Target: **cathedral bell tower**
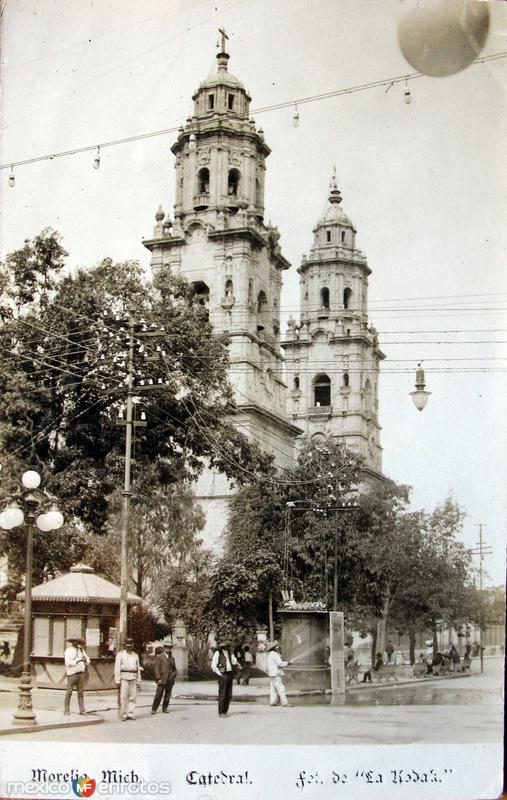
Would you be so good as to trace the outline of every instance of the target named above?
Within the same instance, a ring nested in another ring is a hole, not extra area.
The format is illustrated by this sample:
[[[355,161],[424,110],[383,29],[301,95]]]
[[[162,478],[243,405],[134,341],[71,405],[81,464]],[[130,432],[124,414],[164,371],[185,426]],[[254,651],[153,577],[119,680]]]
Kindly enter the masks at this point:
[[[250,96],[240,81],[228,71],[229,55],[226,51],[226,33],[221,30],[221,46],[217,58],[217,69],[198,88],[193,97],[194,111],[180,130],[171,150],[175,157],[176,180],[174,222],[159,208],[152,238],[143,242],[152,254],[151,265],[154,273],[166,270],[183,275],[192,285],[196,298],[217,334],[227,333],[230,340],[230,377],[238,410],[233,420],[239,429],[273,455],[277,464],[284,467],[293,462],[294,439],[301,432],[287,417],[287,388],[282,375],[283,359],[279,341],[281,276],[290,265],[281,253],[278,229],[264,223],[265,160],[270,153],[262,131],[249,116]]]
[[[371,272],[364,255],[356,246],[356,230],[341,206],[342,198],[333,173],[326,209],[313,230],[314,241],[308,257],[303,256],[299,270],[301,322],[290,319],[283,347],[286,355],[286,374],[289,391],[289,410],[294,422],[304,428],[306,435],[315,439],[331,435],[363,458],[367,472],[379,477],[382,470],[382,452],[378,419],[378,390],[379,364],[385,355],[380,351],[376,330],[368,326],[367,305],[368,277]]]

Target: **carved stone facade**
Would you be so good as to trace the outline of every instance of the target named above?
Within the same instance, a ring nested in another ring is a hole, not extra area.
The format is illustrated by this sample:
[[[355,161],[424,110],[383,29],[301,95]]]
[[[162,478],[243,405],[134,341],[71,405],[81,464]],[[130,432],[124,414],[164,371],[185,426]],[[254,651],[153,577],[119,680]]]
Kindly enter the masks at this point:
[[[191,284],[216,334],[227,333],[230,340],[230,379],[238,411],[233,420],[239,430],[273,456],[278,467],[293,466],[298,440],[302,434],[315,435],[331,433],[364,456],[373,473],[381,472],[381,453],[377,415],[378,364],[381,357],[373,330],[367,327],[367,266],[365,257],[355,248],[355,230],[339,206],[340,194],[333,183],[329,209],[315,229],[315,243],[308,260],[301,265],[301,324],[291,323],[285,343],[286,377],[280,339],[280,298],[283,272],[291,266],[281,253],[278,228],[264,222],[265,159],[271,154],[262,131],[249,116],[250,96],[239,80],[228,72],[228,56],[223,38],[216,71],[201,84],[193,96],[194,113],[179,130],[172,150],[175,157],[176,180],[174,223],[159,207],[152,238],[143,242],[151,252],[152,272],[169,271],[183,275]],[[232,491],[224,476],[207,471],[196,484],[195,495],[205,509],[207,521],[203,537],[207,544],[218,547],[227,516],[227,503]],[[331,387],[330,402],[323,402],[326,387],[317,387],[320,375],[327,376]],[[339,384],[345,373],[349,375],[347,386]],[[315,391],[323,393],[320,401],[314,398]]]
[[[306,436],[317,439],[330,435],[364,458],[367,472],[379,477],[382,470],[382,453],[378,415],[378,389],[379,363],[385,357],[379,348],[376,329],[368,326],[367,299],[369,269],[365,256],[356,246],[356,229],[341,207],[341,195],[333,175],[326,209],[313,230],[314,242],[308,257],[304,256],[298,271],[300,275],[300,321],[289,320],[286,338],[282,345],[286,355],[285,374],[289,389],[289,412],[293,420],[304,429]]]

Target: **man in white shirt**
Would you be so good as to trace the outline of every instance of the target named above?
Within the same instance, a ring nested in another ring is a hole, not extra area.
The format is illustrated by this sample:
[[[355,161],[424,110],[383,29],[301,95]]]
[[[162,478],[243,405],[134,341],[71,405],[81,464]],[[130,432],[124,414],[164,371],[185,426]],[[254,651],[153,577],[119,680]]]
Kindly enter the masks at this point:
[[[233,667],[237,665],[237,660],[230,650],[230,643],[226,641],[218,641],[215,652],[212,658],[211,667],[214,673],[217,675],[219,692],[218,697],[218,716],[223,717],[228,716],[228,709],[232,697],[233,679]]]
[[[283,672],[283,668],[292,662],[288,661],[283,661],[281,655],[279,642],[276,640],[266,646],[267,656],[267,671],[270,681],[270,705],[273,706],[280,704],[284,706],[290,706],[287,700],[285,689],[282,679]]]
[[[70,702],[73,689],[77,690],[79,709],[81,715],[87,714],[84,707],[84,697],[85,671],[90,662],[90,659],[84,650],[85,640],[80,637],[70,637],[66,640],[71,644],[65,649],[64,657],[67,679],[67,687],[64,700],[64,715],[70,715]]]
[[[123,649],[117,654],[115,661],[114,674],[116,685],[120,687],[120,711],[122,720],[135,719],[135,713],[137,694],[137,688],[140,687],[141,677],[141,671],[138,654],[133,651],[133,639],[127,638]]]

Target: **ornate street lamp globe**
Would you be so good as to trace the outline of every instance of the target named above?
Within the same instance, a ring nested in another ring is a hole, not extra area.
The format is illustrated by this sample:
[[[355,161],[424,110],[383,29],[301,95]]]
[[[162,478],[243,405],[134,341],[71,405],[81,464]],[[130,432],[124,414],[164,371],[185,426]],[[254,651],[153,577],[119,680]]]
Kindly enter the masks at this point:
[[[63,516],[61,512],[55,508],[53,508],[45,514],[46,517],[50,525],[50,529],[58,529],[62,527],[64,520]]]
[[[36,524],[39,529],[44,532],[48,532],[53,529],[47,513],[39,515],[36,519]]]
[[[33,470],[29,470],[22,474],[22,483],[25,488],[31,490],[37,489],[41,482],[41,477],[37,471]]]
[[[21,508],[14,503],[11,503],[5,510],[0,513],[0,528],[7,530],[20,526],[24,520],[24,514]]]

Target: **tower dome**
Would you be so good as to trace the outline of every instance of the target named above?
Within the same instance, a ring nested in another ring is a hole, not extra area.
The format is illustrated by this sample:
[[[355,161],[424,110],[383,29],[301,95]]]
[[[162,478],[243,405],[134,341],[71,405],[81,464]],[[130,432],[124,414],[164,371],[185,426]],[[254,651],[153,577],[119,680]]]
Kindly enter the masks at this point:
[[[341,205],[342,200],[341,193],[337,185],[336,170],[334,169],[330,184],[329,196],[324,210],[313,231],[315,234],[321,227],[340,226],[350,228],[355,232],[355,229],[350,219],[345,213]]]
[[[201,118],[221,114],[233,115],[243,117],[248,117],[251,98],[241,82],[237,77],[228,72],[228,62],[230,57],[225,48],[225,41],[228,35],[220,28],[221,38],[221,45],[220,50],[217,54],[217,68],[201,83],[193,96],[194,104],[194,115]]]

